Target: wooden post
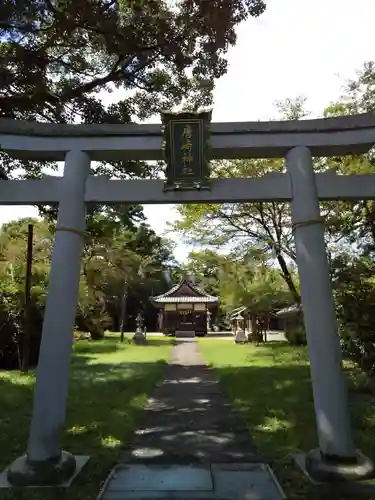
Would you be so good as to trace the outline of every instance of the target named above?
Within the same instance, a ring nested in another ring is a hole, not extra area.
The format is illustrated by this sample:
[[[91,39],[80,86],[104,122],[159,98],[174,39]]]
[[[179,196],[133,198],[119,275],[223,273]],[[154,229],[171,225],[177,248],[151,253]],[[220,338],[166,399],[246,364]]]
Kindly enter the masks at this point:
[[[195,304],[192,304],[192,308],[191,312],[192,318],[192,326],[194,334],[195,337],[196,333],[196,317]]]
[[[123,342],[124,340],[124,333],[126,324],[127,308],[127,283],[125,282],[124,288],[124,292],[122,298],[121,309],[121,313],[120,334],[120,341]]]
[[[30,319],[30,298],[32,271],[33,249],[33,224],[29,224],[28,227],[27,252],[26,253],[26,269],[25,284],[24,307],[24,323],[23,342],[22,349],[21,370],[24,372],[28,371],[29,366],[30,348],[30,332],[31,328]]]
[[[267,340],[267,331],[269,328],[269,316],[266,316],[264,320],[264,341],[266,344]]]
[[[166,312],[165,307],[164,305],[163,316],[163,331],[166,331],[167,335],[169,333],[169,329],[168,331],[169,325],[169,320],[167,310]]]
[[[163,332],[164,324],[164,309],[159,309],[158,314],[158,330],[159,332]]]

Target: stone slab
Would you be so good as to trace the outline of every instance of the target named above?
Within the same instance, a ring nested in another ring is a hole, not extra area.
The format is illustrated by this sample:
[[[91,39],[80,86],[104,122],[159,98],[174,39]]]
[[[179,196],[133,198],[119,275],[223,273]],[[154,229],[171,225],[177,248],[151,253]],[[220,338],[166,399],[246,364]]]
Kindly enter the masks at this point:
[[[256,464],[234,463],[226,464],[196,465],[185,466],[179,465],[156,465],[122,464],[117,466],[112,472],[97,500],[134,500],[159,499],[170,499],[181,500],[185,499],[238,500],[285,500],[285,495],[268,465],[261,463]]]
[[[228,464],[211,464],[214,486],[215,498],[220,498],[252,500],[282,500],[286,498],[270,467],[266,464],[262,463],[255,464],[237,463],[232,463]]]
[[[195,336],[195,331],[193,330],[177,330],[175,333],[175,337],[178,338],[194,338]]]
[[[90,456],[82,455],[75,456],[76,462],[76,469],[74,475],[66,481],[60,484],[51,486],[41,485],[43,486],[29,486],[25,488],[68,488],[79,474],[90,459]],[[0,473],[0,489],[20,489],[20,487],[15,487],[7,480],[7,476],[8,468],[7,468]]]
[[[123,492],[118,491],[116,492],[107,492],[105,497],[98,497],[97,500],[103,499],[104,500],[214,500],[213,494],[208,492],[201,492],[197,493],[193,492],[177,492],[176,494],[169,492],[149,492],[144,495],[140,495],[138,492],[128,493],[127,492],[126,497]],[[221,500],[232,500],[231,498],[227,499],[218,499]],[[240,498],[235,500],[241,500]]]
[[[108,486],[108,491],[121,491],[128,492],[137,491],[141,492],[160,491],[184,491],[189,492],[193,491],[198,492],[204,491],[213,492],[213,486],[210,468],[207,466],[189,466],[173,465],[161,466],[155,465],[151,466],[134,464],[136,465],[121,465],[117,467],[110,483]]]
[[[214,371],[206,367],[195,338],[189,339],[178,339],[172,353],[170,364],[166,367],[164,381],[157,386],[147,406],[140,416],[138,427],[129,446],[125,449],[121,458],[121,463],[126,464],[138,462],[146,465],[159,464],[201,464],[237,462],[262,462],[263,458],[256,448],[245,424],[239,413],[234,410],[220,388]]]

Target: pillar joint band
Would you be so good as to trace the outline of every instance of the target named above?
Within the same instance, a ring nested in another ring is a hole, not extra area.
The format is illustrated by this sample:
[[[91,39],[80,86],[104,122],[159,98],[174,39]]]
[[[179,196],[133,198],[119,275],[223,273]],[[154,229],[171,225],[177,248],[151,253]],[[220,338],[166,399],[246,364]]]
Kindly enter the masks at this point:
[[[86,236],[85,235],[85,231],[77,229],[72,227],[61,225],[57,226],[56,227],[56,232],[59,231],[65,231],[74,233],[82,237]]]
[[[318,217],[320,218],[303,221],[292,223],[292,232],[293,232],[298,228],[307,226],[312,225],[324,223],[324,217]]]

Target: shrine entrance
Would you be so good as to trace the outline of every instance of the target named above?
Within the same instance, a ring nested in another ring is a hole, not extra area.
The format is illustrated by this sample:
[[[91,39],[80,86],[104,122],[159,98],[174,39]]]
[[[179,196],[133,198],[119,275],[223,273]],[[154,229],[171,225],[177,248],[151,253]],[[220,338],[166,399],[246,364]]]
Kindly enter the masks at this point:
[[[210,295],[195,285],[191,279],[184,279],[164,294],[151,298],[153,305],[159,309],[159,330],[167,335],[174,335],[178,337],[184,337],[205,336],[210,326],[210,319],[212,314],[212,310],[216,310],[218,303],[218,298]]]
[[[260,201],[290,201],[305,326],[307,337],[319,447],[306,454],[305,467],[316,476],[356,478],[367,477],[373,470],[372,462],[355,449],[349,414],[347,389],[342,368],[340,340],[338,334],[324,236],[324,222],[319,211],[319,200],[375,199],[375,175],[338,176],[334,172],[314,173],[313,158],[367,153],[375,143],[375,114],[313,120],[270,122],[220,123],[210,125],[210,113],[186,114],[163,116],[163,129],[158,125],[109,125],[105,124],[81,125],[50,124],[0,119],[0,144],[2,150],[15,158],[35,160],[65,161],[63,178],[47,177],[37,180],[0,180],[0,205],[30,205],[59,204],[58,217],[45,312],[30,431],[26,454],[16,460],[8,469],[8,480],[15,485],[55,484],[75,475],[77,460],[72,454],[61,450],[60,430],[64,428],[73,330],[75,319],[85,225],[86,204],[230,203]],[[167,159],[166,180],[115,180],[90,174],[90,161],[131,160],[158,160]],[[286,173],[272,173],[256,178],[210,179],[208,159],[285,158]]]

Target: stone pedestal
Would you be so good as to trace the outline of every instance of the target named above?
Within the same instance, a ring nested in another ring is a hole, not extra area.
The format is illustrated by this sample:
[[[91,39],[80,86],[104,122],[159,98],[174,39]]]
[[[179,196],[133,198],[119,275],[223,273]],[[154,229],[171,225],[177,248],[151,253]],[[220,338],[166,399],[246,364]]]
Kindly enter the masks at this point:
[[[342,480],[346,481],[350,480],[355,481],[362,478],[364,479],[370,477],[373,473],[374,467],[371,460],[360,452],[356,452],[352,460],[345,461],[340,457],[328,457],[323,455],[319,449],[315,449],[306,454],[305,461],[305,465],[307,473],[316,481],[322,482]]]
[[[76,467],[76,461],[74,456],[68,452],[62,451],[60,457],[43,461],[32,462],[26,454],[15,460],[9,469],[7,474],[7,478],[10,483],[17,486],[23,486],[58,485],[65,482],[75,473]]]
[[[234,341],[236,344],[240,344],[247,343],[248,341],[247,335],[243,329],[238,329],[235,333],[235,337]]]
[[[133,343],[139,345],[146,345],[149,343],[145,334],[141,329],[137,329],[136,332],[133,337],[132,340]]]

